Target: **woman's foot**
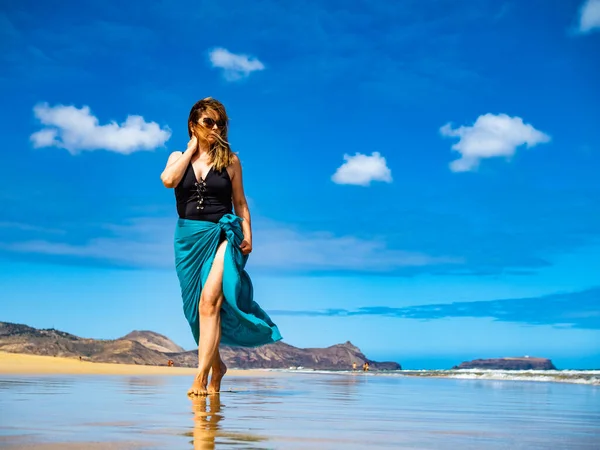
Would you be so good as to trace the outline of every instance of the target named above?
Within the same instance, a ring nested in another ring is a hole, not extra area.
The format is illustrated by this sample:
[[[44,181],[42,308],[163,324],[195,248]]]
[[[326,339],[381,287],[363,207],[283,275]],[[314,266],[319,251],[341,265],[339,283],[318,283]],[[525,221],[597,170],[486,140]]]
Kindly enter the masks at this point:
[[[209,394],[220,393],[221,381],[227,371],[227,367],[223,361],[222,362],[219,357],[219,365],[212,368],[212,372],[211,381],[207,391]]]
[[[186,394],[189,396],[206,396],[208,392],[207,391],[207,387],[208,376],[199,372],[196,376],[193,383],[191,387]]]

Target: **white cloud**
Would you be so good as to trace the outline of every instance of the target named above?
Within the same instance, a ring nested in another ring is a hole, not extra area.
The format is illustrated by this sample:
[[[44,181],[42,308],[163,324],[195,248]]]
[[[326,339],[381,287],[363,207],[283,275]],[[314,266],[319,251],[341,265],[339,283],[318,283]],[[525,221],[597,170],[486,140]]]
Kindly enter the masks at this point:
[[[579,32],[584,33],[588,33],[596,29],[600,28],[600,0],[588,0],[580,7],[579,28]]]
[[[460,258],[441,256],[432,256],[425,253],[391,249],[384,240],[358,238],[354,236],[337,236],[329,232],[301,232],[290,227],[264,221],[258,231],[256,240],[253,244],[256,250],[252,262],[253,266],[269,268],[276,268],[320,270],[355,270],[365,272],[392,272],[400,268],[431,266],[446,264],[459,264],[465,262]]]
[[[504,157],[509,158],[515,154],[517,146],[525,145],[529,148],[541,143],[550,142],[550,137],[529,124],[525,124],[520,117],[511,117],[505,114],[495,115],[490,113],[479,116],[473,126],[462,126],[454,130],[450,123],[441,127],[440,131],[443,136],[454,137],[459,137],[459,141],[451,147],[462,156],[450,164],[451,171],[460,172],[475,170],[479,165],[481,159],[497,157]]]
[[[257,71],[264,70],[264,64],[259,60],[244,54],[234,54],[223,48],[215,48],[210,52],[209,57],[213,67],[223,69],[224,78],[230,81],[235,81],[249,76],[252,72]]]
[[[392,182],[391,170],[387,166],[385,158],[381,156],[379,152],[373,152],[371,156],[365,155],[358,153],[354,156],[346,154],[344,156],[345,163],[340,166],[332,176],[332,180],[338,184],[347,184],[364,186],[368,186],[373,181]]]
[[[32,232],[38,234],[42,233],[55,234],[67,234],[64,230],[41,227],[37,225],[18,222],[0,221],[0,228],[4,228],[23,231],[28,232]]]
[[[328,232],[300,232],[288,226],[258,218],[253,224],[254,232],[253,252],[248,267],[270,270],[311,270],[315,271],[332,270],[353,270],[365,272],[390,272],[402,268],[464,263],[461,258],[442,256],[433,256],[418,252],[390,249],[384,241],[376,239],[363,239],[352,236],[337,236]],[[103,227],[110,232],[110,236],[94,238],[83,244],[75,244],[45,240],[22,241],[11,243],[0,243],[0,249],[14,252],[71,256],[103,261],[119,265],[174,269],[173,234],[176,220],[169,218],[136,218],[123,225],[107,225]]]
[[[123,225],[105,225],[104,228],[110,232],[111,236],[94,238],[83,244],[74,244],[63,242],[40,240],[21,241],[12,243],[0,243],[0,248],[14,252],[71,256],[100,260],[120,265],[130,265],[138,267],[174,267],[174,256],[172,242],[172,234],[175,222],[171,219],[138,218],[134,219]]]
[[[171,132],[168,127],[162,128],[155,122],[146,122],[143,117],[136,115],[129,115],[121,125],[113,122],[100,126],[98,119],[91,112],[89,107],[85,106],[80,109],[74,106],[59,105],[52,107],[45,103],[34,106],[34,113],[36,117],[45,127],[31,135],[30,138],[36,148],[53,146],[66,149],[73,154],[83,151],[97,150],[102,149],[124,154],[128,154],[142,150],[150,150],[163,145],[171,137]]]

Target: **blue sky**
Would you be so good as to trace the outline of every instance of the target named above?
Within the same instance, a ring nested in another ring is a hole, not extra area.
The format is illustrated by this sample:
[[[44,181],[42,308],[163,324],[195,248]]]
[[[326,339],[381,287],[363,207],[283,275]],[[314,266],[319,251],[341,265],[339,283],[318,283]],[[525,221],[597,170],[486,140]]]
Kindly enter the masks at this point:
[[[530,355],[552,358],[558,367],[600,368],[600,190],[595,180],[600,166],[599,1],[510,1],[286,2],[109,2],[3,2],[0,12],[0,94],[3,99],[3,175],[0,180],[0,320],[57,328],[85,337],[116,338],[134,329],[152,329],[191,349],[194,343],[184,318],[173,263],[172,239],[176,215],[173,191],[163,188],[159,176],[170,152],[186,148],[186,117],[193,102],[210,95],[224,102],[231,118],[230,141],[243,163],[245,187],[253,217],[254,251],[248,264],[257,299],[278,324],[287,343],[304,347],[329,345],[350,340],[373,358],[395,359],[407,367],[448,367],[470,358]]]

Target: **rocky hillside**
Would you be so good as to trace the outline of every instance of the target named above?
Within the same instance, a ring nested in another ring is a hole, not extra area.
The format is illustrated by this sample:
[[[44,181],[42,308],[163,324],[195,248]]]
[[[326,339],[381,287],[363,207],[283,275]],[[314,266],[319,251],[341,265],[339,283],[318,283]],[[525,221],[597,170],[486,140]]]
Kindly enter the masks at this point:
[[[113,340],[103,340],[83,338],[54,329],[38,329],[20,324],[0,322],[0,351],[41,355],[80,358],[95,362],[123,363],[149,365],[165,365],[170,358],[176,366],[193,367],[198,365],[197,350],[185,351],[167,337],[151,331],[134,331],[121,338]],[[325,348],[315,348],[301,349],[280,342],[256,348],[245,348],[222,346],[220,350],[223,359],[230,368],[285,368],[301,366],[308,369],[335,370],[350,370],[354,361],[360,369],[364,361],[369,362],[371,370],[401,370],[400,365],[394,362],[376,362],[369,359],[356,347],[349,342]]]
[[[545,358],[530,357],[513,357],[489,359],[478,359],[462,363],[459,365],[452,368],[454,369],[477,369],[500,370],[556,370],[556,368],[550,360]]]
[[[101,340],[82,338],[68,333],[53,329],[36,329],[25,325],[0,322],[0,351],[51,356],[74,357],[96,362],[123,363],[157,365],[164,364],[167,360],[163,354],[147,347],[136,341],[123,339],[111,340]]]
[[[364,362],[368,362],[371,370],[400,370],[401,366],[394,362],[376,362],[369,359],[355,346],[348,342],[325,348],[297,348],[281,342],[256,348],[246,348],[221,346],[220,351],[222,357],[228,366],[239,368],[279,368],[300,367],[327,370],[350,370],[354,361],[360,369]],[[196,350],[184,353],[168,354],[175,361],[176,365],[191,366],[196,366],[198,362]]]
[[[138,342],[146,347],[163,353],[168,352],[175,353],[184,352],[185,350],[163,335],[150,331],[133,331],[120,339],[134,341]]]

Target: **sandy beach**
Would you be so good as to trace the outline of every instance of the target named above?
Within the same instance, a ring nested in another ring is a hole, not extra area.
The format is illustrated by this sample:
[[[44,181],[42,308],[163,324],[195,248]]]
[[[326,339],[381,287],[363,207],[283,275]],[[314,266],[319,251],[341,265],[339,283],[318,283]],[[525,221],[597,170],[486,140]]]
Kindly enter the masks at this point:
[[[195,368],[172,367],[124,364],[98,363],[78,360],[72,358],[19,354],[0,352],[0,374],[37,374],[42,375],[46,374],[85,375],[162,375],[193,375],[197,372]],[[228,370],[228,376],[251,376],[264,375],[266,372],[255,370]]]

